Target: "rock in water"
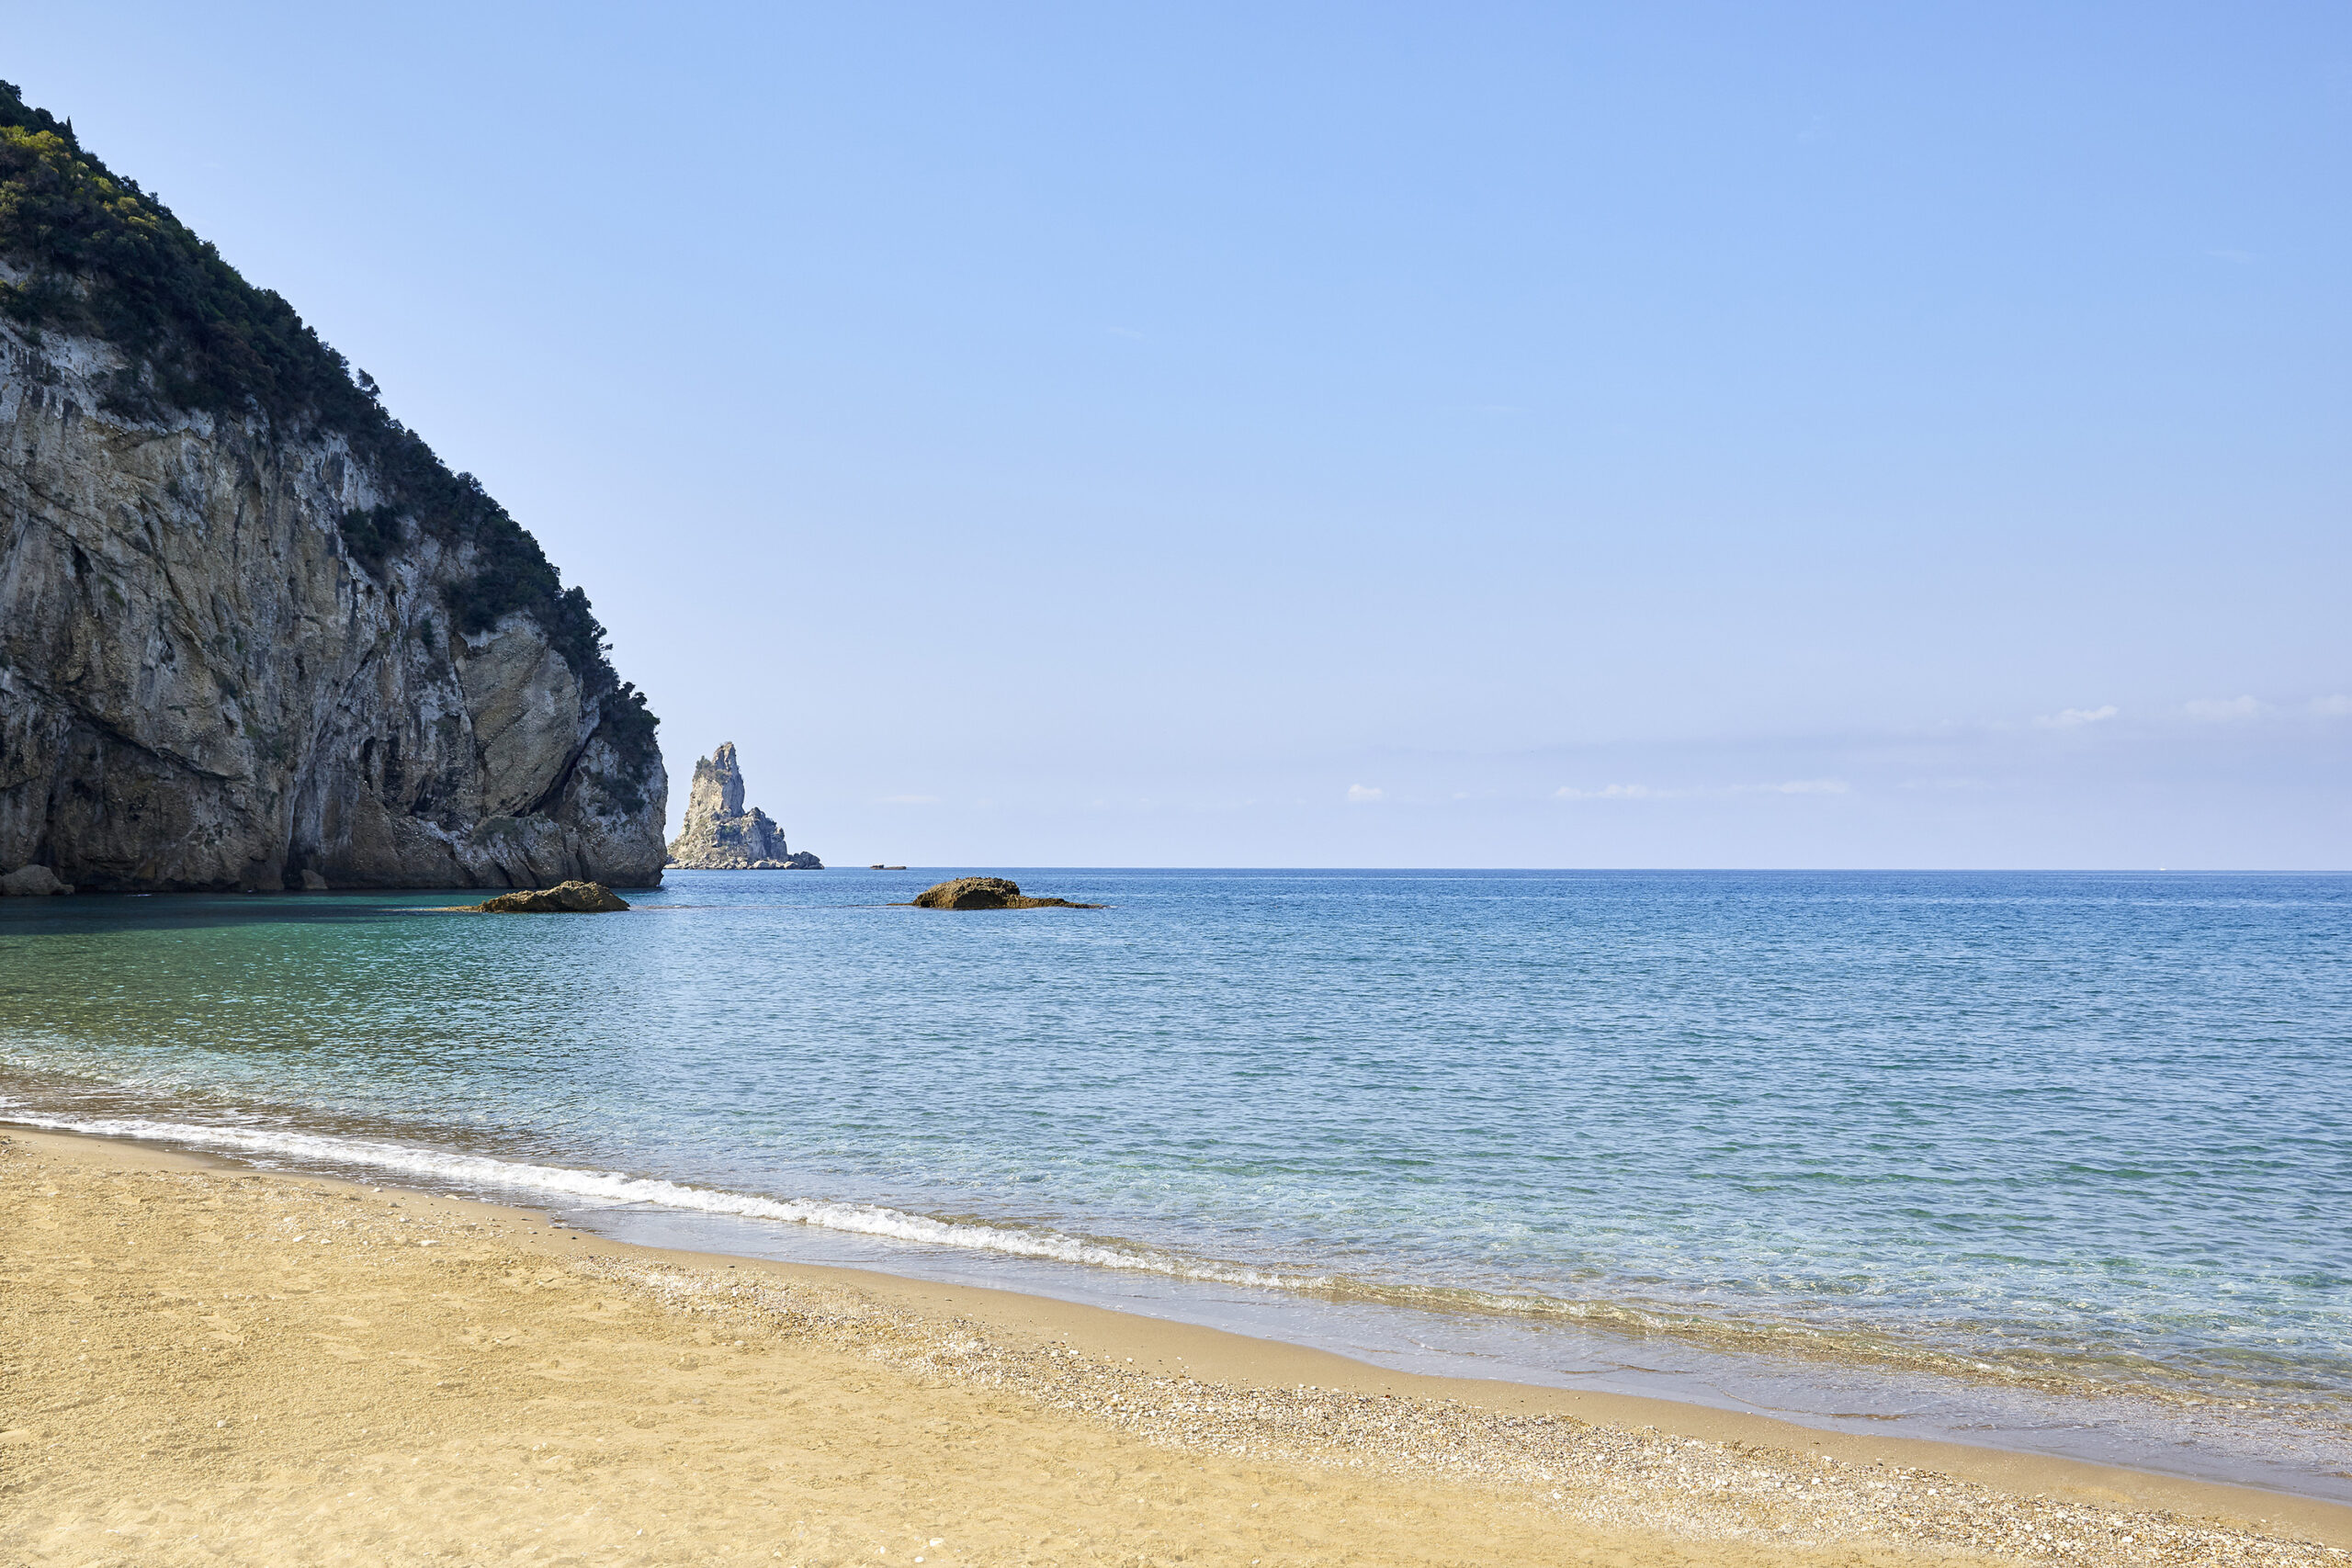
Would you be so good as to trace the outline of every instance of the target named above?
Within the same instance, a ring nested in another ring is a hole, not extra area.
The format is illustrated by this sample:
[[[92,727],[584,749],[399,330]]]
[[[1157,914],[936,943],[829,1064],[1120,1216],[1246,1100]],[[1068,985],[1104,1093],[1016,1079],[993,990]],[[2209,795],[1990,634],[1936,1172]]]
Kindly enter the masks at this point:
[[[631,907],[602,884],[582,881],[568,881],[549,888],[514,891],[469,908],[481,912],[509,913],[593,913],[626,911]]]
[[[743,808],[744,785],[734,744],[728,741],[696,762],[683,833],[668,846],[671,864],[682,869],[823,869],[821,862],[812,852],[789,852],[782,830],[759,808]]]
[[[44,865],[29,864],[0,876],[0,896],[27,897],[73,894],[74,887],[61,881],[50,868]]]
[[[650,712],[607,662],[588,602],[471,477],[452,474],[278,296],[254,288],[152,198],[79,148],[71,127],[0,91],[0,868],[40,859],[85,890],[279,889],[312,873],[336,887],[507,887],[582,878],[648,886],[661,877],[667,787]]]
[[[1051,908],[1102,908],[1102,905],[1076,903],[1057,897],[1037,897],[1022,895],[1018,886],[1010,880],[995,877],[977,876],[959,878],[938,884],[918,895],[910,907],[955,910]]]

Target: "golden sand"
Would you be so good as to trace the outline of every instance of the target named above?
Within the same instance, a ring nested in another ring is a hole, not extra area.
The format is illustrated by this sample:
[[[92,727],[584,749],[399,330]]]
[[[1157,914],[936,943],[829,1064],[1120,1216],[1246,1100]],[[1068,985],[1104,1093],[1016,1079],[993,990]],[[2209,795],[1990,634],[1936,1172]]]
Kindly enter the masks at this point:
[[[0,1554],[6,1564],[797,1563],[1474,1564],[2345,1563],[2352,1509],[2019,1455],[1830,1434],[1663,1403],[1391,1373],[1309,1350],[1017,1295],[619,1246],[556,1228],[520,1210],[238,1170],[132,1145],[12,1131],[0,1154]]]

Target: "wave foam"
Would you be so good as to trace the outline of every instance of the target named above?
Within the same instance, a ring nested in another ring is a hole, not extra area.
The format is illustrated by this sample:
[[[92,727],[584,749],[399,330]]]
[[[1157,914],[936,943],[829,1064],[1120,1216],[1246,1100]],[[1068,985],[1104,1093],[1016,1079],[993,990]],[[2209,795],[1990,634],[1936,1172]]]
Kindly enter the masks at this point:
[[[1204,1263],[1148,1249],[1112,1246],[1051,1231],[943,1220],[880,1206],[807,1198],[777,1199],[609,1171],[596,1171],[497,1159],[370,1140],[291,1131],[187,1123],[133,1117],[68,1119],[8,1108],[8,1119],[21,1125],[54,1131],[150,1140],[409,1174],[442,1183],[561,1196],[615,1207],[635,1204],[803,1224],[821,1229],[900,1241],[1259,1288],[1295,1289],[1328,1284],[1323,1279],[1270,1274],[1238,1267]]]

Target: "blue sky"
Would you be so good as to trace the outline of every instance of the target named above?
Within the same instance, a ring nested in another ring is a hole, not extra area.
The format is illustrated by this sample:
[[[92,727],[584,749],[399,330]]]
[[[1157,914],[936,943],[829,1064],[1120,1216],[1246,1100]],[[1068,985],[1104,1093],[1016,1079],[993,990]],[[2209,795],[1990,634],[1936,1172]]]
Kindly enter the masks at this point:
[[[959,864],[2352,866],[2352,13],[2338,6],[1316,6],[47,7],[11,17],[4,71],[380,379],[393,410],[506,502],[596,603],[623,671],[650,692],[678,787],[695,754],[737,740],[758,803],[828,861]]]

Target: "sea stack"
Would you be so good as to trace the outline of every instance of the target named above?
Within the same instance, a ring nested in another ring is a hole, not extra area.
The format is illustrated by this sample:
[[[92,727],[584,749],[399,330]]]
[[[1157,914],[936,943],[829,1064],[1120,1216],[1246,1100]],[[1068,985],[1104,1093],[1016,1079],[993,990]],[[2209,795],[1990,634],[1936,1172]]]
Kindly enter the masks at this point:
[[[759,808],[744,809],[744,784],[733,742],[725,742],[695,764],[684,830],[669,846],[670,863],[678,869],[724,870],[824,869],[814,853],[788,852],[783,830]]]
[[[651,714],[605,658],[603,627],[527,533],[469,475],[453,474],[282,298],[251,285],[152,197],[80,146],[73,129],[0,84],[0,872],[30,867],[86,890],[279,890],[291,887],[514,887],[576,879],[638,887],[660,881],[667,786]]]

